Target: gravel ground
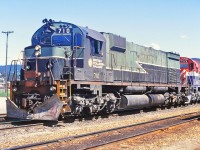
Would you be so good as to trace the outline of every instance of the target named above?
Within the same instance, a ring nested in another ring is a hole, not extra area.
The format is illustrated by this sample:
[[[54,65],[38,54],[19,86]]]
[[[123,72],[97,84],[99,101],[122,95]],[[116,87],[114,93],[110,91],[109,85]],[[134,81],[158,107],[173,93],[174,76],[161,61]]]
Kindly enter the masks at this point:
[[[55,128],[45,126],[43,127],[32,128],[6,131],[1,131],[0,134],[0,148],[7,148],[15,146],[20,145],[38,142],[47,140],[75,135],[85,133],[106,129],[117,127],[134,123],[136,123],[167,117],[191,112],[200,111],[200,104],[196,104],[198,105],[191,105],[187,107],[177,108],[155,111],[150,112],[146,113],[135,114],[123,116],[113,116],[106,118],[100,118],[91,120],[83,121],[76,121],[72,123],[59,123],[57,127],[53,127]],[[143,142],[142,139],[140,144],[144,143]],[[200,131],[196,129],[195,129],[193,130],[196,131]],[[200,129],[200,127],[197,126],[198,129]],[[121,148],[124,149],[124,147]],[[159,149],[161,148],[160,146]]]

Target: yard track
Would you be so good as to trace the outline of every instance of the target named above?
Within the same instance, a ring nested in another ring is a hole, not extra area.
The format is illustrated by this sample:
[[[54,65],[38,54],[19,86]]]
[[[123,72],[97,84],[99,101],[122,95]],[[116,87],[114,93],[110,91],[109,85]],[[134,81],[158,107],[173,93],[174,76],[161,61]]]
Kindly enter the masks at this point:
[[[0,124],[0,130],[1,132],[14,129],[24,128],[31,127],[42,126],[47,125],[51,126],[51,123],[50,123],[43,121],[26,120],[12,120],[10,121],[1,121]]]
[[[100,131],[83,134],[61,138],[53,140],[45,141],[31,144],[13,147],[14,148],[8,148],[9,150],[18,149],[34,148],[41,149],[50,149],[54,148],[65,149],[86,149],[93,148],[120,141],[130,138],[151,133],[156,131],[161,130],[161,131],[165,129],[183,124],[199,119],[200,115],[200,112],[195,112],[193,113],[189,113],[187,114],[164,118],[141,123],[118,127]]]
[[[2,118],[6,117],[6,114],[0,114],[0,118]]]
[[[43,126],[43,123],[36,123],[34,124],[20,125],[14,125],[10,124],[6,126],[0,128],[1,133],[3,131],[15,129],[23,128],[30,127],[39,126]]]

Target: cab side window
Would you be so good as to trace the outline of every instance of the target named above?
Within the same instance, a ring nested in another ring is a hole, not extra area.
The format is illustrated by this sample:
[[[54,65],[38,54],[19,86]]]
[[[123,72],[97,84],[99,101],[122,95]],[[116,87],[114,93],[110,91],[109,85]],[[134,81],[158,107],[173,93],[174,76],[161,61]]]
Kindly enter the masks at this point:
[[[190,66],[190,70],[193,70],[194,68],[194,63],[191,63]]]
[[[90,38],[90,42],[91,52],[92,55],[100,55],[101,53],[102,46],[102,42],[94,39],[92,38]]]
[[[82,35],[79,33],[75,33],[74,38],[74,46],[82,47]]]

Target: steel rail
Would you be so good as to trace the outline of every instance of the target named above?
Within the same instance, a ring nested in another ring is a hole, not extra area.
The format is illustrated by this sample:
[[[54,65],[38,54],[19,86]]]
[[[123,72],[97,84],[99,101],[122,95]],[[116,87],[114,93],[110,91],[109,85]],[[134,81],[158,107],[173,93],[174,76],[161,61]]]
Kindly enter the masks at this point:
[[[34,147],[44,145],[55,143],[63,141],[67,141],[77,139],[83,137],[99,134],[104,133],[111,131],[113,131],[127,128],[137,126],[153,123],[166,120],[176,118],[185,116],[200,113],[198,112],[192,112],[194,113],[190,113],[179,115],[173,116],[159,119],[151,120],[153,121],[148,121],[140,123],[133,124],[119,127],[109,129],[98,131],[93,132],[89,133],[82,134],[73,136],[63,137],[65,138],[60,138],[52,140],[40,142],[30,144],[19,146],[17,146],[5,149],[6,150],[11,150],[22,149]],[[191,121],[191,119],[189,120],[184,121],[184,123],[190,121]],[[147,131],[145,134],[145,132],[139,135],[146,134],[147,134]],[[148,133],[153,132],[156,130],[153,130],[149,132]],[[164,129],[162,128],[158,128],[160,129],[156,129],[159,130]],[[193,120],[196,119],[198,118],[193,118]],[[165,128],[170,128],[168,127],[167,127]],[[140,136],[138,135],[137,135],[135,136]],[[88,147],[86,148],[91,148],[89,147]],[[102,145],[104,145],[103,143]],[[94,147],[96,147],[95,145]]]
[[[5,114],[0,114],[0,116],[6,116],[6,112]]]
[[[2,118],[6,117],[7,114],[0,114],[0,118]]]
[[[35,124],[30,124],[26,125],[14,126],[10,127],[0,128],[1,131],[3,131],[11,129],[23,128],[26,127],[39,126],[43,125],[43,123],[39,123]]]
[[[18,120],[14,121],[7,121],[3,122],[5,121],[1,122],[0,121],[0,125],[9,124],[16,123],[29,122],[34,121],[32,120]]]
[[[98,147],[109,144],[121,141],[131,138],[132,138],[143,135],[147,134],[161,130],[163,130],[168,129],[168,128],[177,126],[183,124],[196,120],[200,119],[199,118],[198,116],[197,118],[195,118],[187,120],[182,121],[178,123],[175,123],[171,125],[167,125],[162,127],[158,127],[154,129],[138,133],[139,134],[132,134],[116,139],[105,142],[100,143],[90,146],[86,146],[88,147],[83,149],[89,149],[93,148]]]

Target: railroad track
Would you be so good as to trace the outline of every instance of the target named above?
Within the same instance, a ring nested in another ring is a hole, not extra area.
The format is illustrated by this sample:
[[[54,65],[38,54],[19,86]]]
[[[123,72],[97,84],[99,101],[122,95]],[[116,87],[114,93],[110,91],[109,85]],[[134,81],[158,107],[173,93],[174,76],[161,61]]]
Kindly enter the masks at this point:
[[[0,132],[13,129],[23,128],[28,127],[39,126],[43,126],[43,123],[35,123],[33,124],[22,125],[18,125],[6,124],[5,126],[5,123],[3,127],[2,128],[0,124]]]
[[[43,126],[49,124],[43,121],[39,121],[27,120],[16,120],[14,121],[6,121],[0,122],[0,132],[13,129],[25,128],[29,127],[40,126]],[[50,124],[49,125],[50,127]]]
[[[7,114],[0,114],[0,118],[2,118],[6,117]]]
[[[52,140],[41,142],[26,145],[18,146],[12,148],[8,148],[9,150],[20,149],[34,148],[41,149],[51,149],[52,147],[56,149],[57,148],[61,148],[73,150],[74,149],[86,149],[93,148],[120,141],[130,138],[154,132],[159,130],[163,130],[165,129],[183,124],[199,119],[200,115],[200,112],[193,112],[195,113],[191,113],[160,119],[158,119],[146,122],[119,127],[100,131],[83,134]]]

